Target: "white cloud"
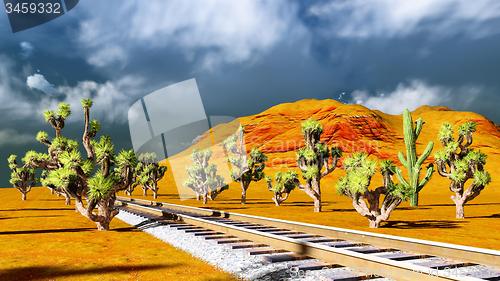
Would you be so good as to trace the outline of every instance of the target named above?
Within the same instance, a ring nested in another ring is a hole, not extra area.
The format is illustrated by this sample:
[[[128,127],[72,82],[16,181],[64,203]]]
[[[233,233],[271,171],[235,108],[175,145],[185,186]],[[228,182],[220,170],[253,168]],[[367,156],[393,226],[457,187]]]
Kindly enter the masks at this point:
[[[52,84],[40,73],[29,76],[25,81],[21,80],[15,73],[13,61],[6,56],[0,55],[0,111],[2,115],[8,117],[9,122],[19,120],[42,120],[42,111],[56,107],[58,103],[62,101],[70,104],[74,113],[68,122],[77,121],[82,120],[81,106],[80,102],[82,98],[91,98],[95,101],[92,111],[93,118],[108,122],[126,123],[128,107],[132,101],[143,93],[144,81],[141,77],[135,76],[126,76],[121,78],[100,83],[93,81],[82,81],[73,86],[57,86]],[[28,88],[39,89],[48,95],[38,95],[32,99],[26,91]]]
[[[36,89],[50,95],[54,95],[56,91],[55,86],[50,83],[46,80],[46,78],[41,74],[37,73],[27,77],[26,82],[27,86],[31,89]]]
[[[23,58],[27,58],[31,56],[34,50],[34,47],[30,42],[24,41],[23,40],[20,44],[21,51],[21,55]]]
[[[413,80],[408,83],[400,83],[391,93],[379,93],[376,95],[370,95],[368,91],[358,90],[351,93],[353,103],[361,104],[371,109],[376,109],[389,114],[400,114],[406,108],[414,110],[423,105],[438,105],[451,106],[460,105],[460,107],[466,106],[472,103],[477,97],[480,92],[480,88],[474,86],[470,86],[457,88],[451,88],[442,86],[430,85],[423,81],[419,80]]]
[[[128,109],[131,101],[131,97],[139,95],[143,80],[134,76],[126,76],[118,80],[99,83],[92,81],[83,81],[79,82],[74,86],[60,86],[56,88],[57,93],[64,99],[55,99],[48,96],[42,99],[39,105],[37,111],[41,111],[50,108],[55,108],[60,101],[65,102],[70,104],[72,109],[72,118],[68,121],[75,120],[81,120],[83,116],[80,101],[85,98],[90,98],[93,100],[92,117],[101,121],[109,122],[126,123]]]
[[[3,116],[9,116],[9,120],[13,120],[26,117],[32,115],[31,105],[27,99],[18,90],[24,88],[25,82],[18,78],[18,76],[12,74],[14,65],[13,61],[6,56],[0,55],[0,111]]]
[[[0,132],[0,147],[4,146],[13,145],[21,145],[34,142],[35,138],[33,135],[29,134],[20,133],[15,130],[11,129],[1,129]]]
[[[120,46],[110,45],[99,49],[92,53],[88,57],[87,62],[98,67],[102,67],[116,63],[124,64],[127,60],[127,56],[124,49]]]
[[[237,1],[217,0],[194,1],[178,0],[165,1],[151,0],[145,5],[142,1],[134,0],[116,6],[112,17],[99,15],[94,6],[90,18],[82,22],[80,27],[79,40],[85,47],[90,48],[88,62],[97,66],[103,66],[118,62],[123,63],[127,58],[124,48],[133,48],[137,46],[152,48],[170,46],[176,47],[184,53],[187,58],[196,58],[206,67],[212,67],[220,63],[235,63],[251,61],[256,57],[266,52],[281,40],[291,35],[295,18],[295,6],[284,0],[269,1],[257,0],[241,0]]]
[[[342,37],[367,38],[372,37],[402,37],[415,32],[423,31],[429,34],[437,36],[454,35],[458,33],[464,33],[475,38],[499,32],[497,25],[492,25],[490,21],[500,18],[500,2],[495,0],[476,0],[472,1],[462,0],[442,0],[438,1],[432,0],[405,1],[395,0],[375,0],[371,1],[357,0],[320,2],[309,9],[309,15],[317,17],[330,23],[325,32]]]

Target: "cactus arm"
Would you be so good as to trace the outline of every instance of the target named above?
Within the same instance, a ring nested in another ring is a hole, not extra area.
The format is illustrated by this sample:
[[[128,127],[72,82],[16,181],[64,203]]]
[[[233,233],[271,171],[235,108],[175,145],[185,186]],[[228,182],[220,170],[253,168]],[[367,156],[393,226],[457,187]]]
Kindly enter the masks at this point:
[[[421,156],[419,158],[416,164],[416,166],[421,166],[423,163],[428,157],[432,151],[433,149],[434,144],[431,140],[431,142],[429,142],[425,150]]]
[[[434,167],[431,163],[427,168],[426,174],[425,176],[420,182],[417,188],[417,192],[418,192],[425,186],[432,176],[434,172]]]
[[[418,135],[419,136],[422,129],[424,123],[422,119],[420,118],[416,121],[415,125],[416,123],[415,133],[415,135],[418,139]]]
[[[398,152],[398,157],[403,166],[407,167],[408,163],[407,165],[407,161],[404,156],[402,152]]]
[[[401,169],[397,168],[395,169],[396,175],[401,184],[405,186],[405,188],[408,188],[409,184],[408,183],[404,178],[402,174]]]

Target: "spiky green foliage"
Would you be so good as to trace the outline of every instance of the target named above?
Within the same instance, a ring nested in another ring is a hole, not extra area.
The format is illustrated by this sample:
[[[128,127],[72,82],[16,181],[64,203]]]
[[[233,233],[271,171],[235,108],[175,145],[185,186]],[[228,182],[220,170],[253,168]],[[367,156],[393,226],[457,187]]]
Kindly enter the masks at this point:
[[[101,173],[98,173],[88,180],[88,196],[90,200],[97,201],[107,198],[114,192],[114,187],[117,181],[113,176],[105,176]]]
[[[82,108],[91,108],[93,104],[92,100],[90,99],[83,99],[82,98],[81,103]]]
[[[61,132],[65,125],[65,120],[69,117],[71,113],[71,109],[69,104],[67,103],[62,102],[58,104],[57,110],[48,110],[44,112],[44,117],[45,121],[51,125],[55,130],[56,134],[56,136],[60,136]]]
[[[269,189],[272,191],[276,193],[289,193],[297,187],[298,176],[296,172],[291,171],[288,171],[284,172],[277,172],[275,176],[275,184]],[[266,177],[266,181],[272,181],[270,177]]]
[[[144,152],[146,153],[142,153],[138,156],[138,160],[144,163],[152,163],[156,162],[157,157],[156,153],[152,152]]]
[[[25,200],[26,198],[26,194],[30,191],[36,180],[35,177],[35,170],[31,167],[24,163],[24,165],[18,166],[17,159],[17,155],[10,155],[8,158],[8,166],[11,171],[10,178],[9,182],[17,189],[22,193],[22,199]]]
[[[378,227],[380,222],[388,220],[391,213],[402,201],[407,200],[411,192],[410,187],[400,184],[396,184],[391,180],[396,168],[393,162],[388,160],[381,161],[379,170],[383,177],[383,185],[371,190],[370,185],[373,177],[377,171],[377,162],[370,159],[366,153],[355,153],[344,160],[344,168],[346,175],[340,178],[337,184],[337,192],[342,195],[349,197],[353,200],[353,205],[358,213],[367,218],[370,222],[370,227]],[[380,204],[380,198],[383,196],[382,204]]]
[[[267,176],[265,178],[269,190],[273,192],[273,200],[277,206],[281,205],[285,200],[287,200],[290,194],[299,184],[298,176],[296,172],[290,171],[284,172],[279,172],[275,174],[274,183],[271,177]]]
[[[59,103],[57,113],[57,115],[65,119],[71,114],[71,109],[69,104],[67,103],[61,102],[63,103]]]
[[[297,151],[297,163],[305,183],[298,186],[302,190],[314,200],[314,212],[321,212],[321,190],[320,186],[321,178],[332,172],[336,167],[338,161],[342,154],[341,148],[336,147],[330,148],[319,140],[323,132],[323,128],[320,122],[312,119],[308,119],[301,124],[301,129],[305,142],[305,146],[301,148]]]
[[[267,160],[267,156],[256,148],[252,148],[248,156],[244,144],[243,128],[240,127],[236,132],[226,139],[224,140],[223,145],[224,150],[231,168],[231,175],[233,180],[240,183],[242,189],[241,202],[244,205],[246,201],[246,192],[249,186],[252,181],[259,181],[264,178],[265,163]]]
[[[78,184],[78,177],[77,172],[72,169],[63,167],[57,169],[48,171],[44,179],[41,180],[42,185],[54,187],[60,190],[70,191],[71,186]]]
[[[423,153],[419,156],[417,155],[416,146],[417,140],[420,134],[424,124],[423,120],[420,118],[415,122],[413,122],[411,114],[409,110],[405,109],[403,116],[403,123],[404,139],[406,150],[406,158],[401,151],[398,153],[398,157],[402,165],[406,168],[407,178],[404,177],[401,169],[396,168],[396,174],[400,182],[408,189],[412,190],[411,198],[410,202],[411,206],[418,206],[418,194],[431,178],[434,171],[434,167],[431,163],[427,168],[425,176],[421,179],[420,176],[423,163],[429,156],[432,151],[434,144],[432,141],[428,143]],[[443,131],[443,137],[447,138],[447,132]]]
[[[105,164],[107,161],[111,161],[113,159],[114,153],[114,146],[109,136],[101,136],[99,140],[100,141],[92,141],[93,146],[95,152],[96,162]]]
[[[49,143],[49,137],[47,132],[43,131],[39,131],[36,136],[36,140],[41,143],[45,143],[43,144]]]
[[[344,169],[347,173],[346,176],[342,177],[337,184],[337,193],[346,195],[351,194],[355,196],[358,194],[363,194],[367,191],[370,184],[372,178],[376,171],[376,162],[368,158],[367,154],[363,153],[354,153],[351,157],[344,159]]]
[[[316,120],[312,119],[309,119],[305,121],[301,124],[302,135],[310,135],[316,138],[319,138],[323,131],[323,127],[322,127],[321,123]]]
[[[99,122],[100,121],[95,120],[91,120],[90,122],[89,135],[91,138],[95,136],[100,130],[101,126]]]
[[[55,119],[56,115],[56,113],[55,112],[51,110],[46,110],[48,111],[44,111],[44,118],[46,122],[50,123],[51,120]]]
[[[158,193],[158,183],[163,177],[167,170],[167,167],[161,166],[154,161],[157,157],[155,153],[142,153],[137,157],[139,161],[136,168],[135,183],[130,186],[127,193],[131,194],[136,185],[141,185],[144,191],[144,195],[146,195],[147,190],[151,190],[153,193],[153,197],[157,199]]]
[[[17,166],[15,157],[9,157],[9,168],[26,171],[34,174],[34,169],[41,169],[41,183],[59,194],[66,195],[66,203],[70,204],[70,196],[75,199],[75,207],[82,215],[97,223],[98,229],[105,230],[109,228],[109,222],[118,212],[114,205],[115,195],[118,191],[126,189],[134,180],[134,172],[137,162],[133,151],[122,151],[115,158],[114,147],[110,138],[105,136],[96,141],[94,137],[100,129],[100,124],[95,120],[90,121],[90,108],[92,104],[91,100],[83,100],[85,126],[82,141],[87,154],[84,158],[79,149],[78,141],[61,136],[61,131],[64,127],[65,121],[71,113],[71,107],[65,103],[60,103],[56,110],[49,110],[44,113],[45,120],[56,130],[56,136],[50,140],[47,133],[42,131],[37,134],[37,140],[49,147],[47,153],[41,153],[29,150],[23,158],[24,164],[22,168]],[[13,182],[17,183],[20,177],[14,174],[12,175]],[[87,204],[83,203],[87,198]]]
[[[212,155],[212,151],[207,149],[208,150],[193,150],[192,157],[193,165],[187,168],[187,173],[188,177],[184,184],[187,187],[191,189],[196,193],[198,198],[201,196],[205,205],[208,199],[214,200],[217,195],[228,188],[228,186],[225,182],[223,177],[217,174],[217,168],[215,164],[210,164],[210,159]]]
[[[456,194],[452,198],[456,206],[456,218],[464,218],[464,205],[479,195],[484,188],[491,182],[491,176],[484,168],[487,159],[487,155],[478,150],[474,150],[471,146],[473,141],[473,134],[477,128],[476,122],[467,122],[459,126],[458,135],[455,139],[453,127],[450,123],[444,123],[441,128],[439,134],[439,138],[442,145],[442,149],[436,153],[435,157],[438,173],[442,176],[450,179],[450,190]],[[472,182],[467,186],[468,181]]]

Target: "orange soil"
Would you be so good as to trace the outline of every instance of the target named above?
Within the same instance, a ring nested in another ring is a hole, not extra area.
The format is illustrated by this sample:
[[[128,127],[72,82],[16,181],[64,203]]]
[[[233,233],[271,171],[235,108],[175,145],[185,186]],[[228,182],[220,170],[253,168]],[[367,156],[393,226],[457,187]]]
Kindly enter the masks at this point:
[[[98,232],[94,224],[75,212],[73,208],[64,205],[64,200],[52,194],[45,188],[34,188],[28,195],[28,200],[23,202],[18,191],[11,188],[0,188],[0,261],[0,280],[132,280],[237,280],[230,275],[220,271],[202,261],[159,240],[145,233],[132,228],[118,219],[113,220],[110,231]]]
[[[277,208],[271,200],[272,193],[268,191],[263,181],[251,184],[246,206],[240,205],[240,188],[238,183],[232,183],[229,190],[224,192],[213,202],[209,202],[208,207],[230,211],[375,232],[495,249],[500,249],[500,235],[496,230],[500,228],[500,132],[494,124],[483,116],[472,112],[456,112],[447,108],[423,106],[413,113],[414,120],[420,117],[426,121],[416,148],[421,154],[428,141],[434,141],[435,147],[432,156],[441,146],[436,136],[442,123],[447,122],[458,125],[470,120],[479,123],[472,146],[488,154],[486,169],[491,173],[492,181],[478,197],[465,206],[465,220],[455,220],[455,207],[450,198],[449,181],[439,176],[436,172],[420,194],[420,206],[417,210],[404,203],[394,211],[389,223],[384,223],[380,229],[369,229],[367,220],[354,211],[350,199],[336,195],[335,184],[344,172],[339,168],[322,180],[323,212],[318,214],[313,212],[312,201],[303,191],[294,190],[287,202]],[[247,150],[256,147],[265,152],[269,159],[265,173],[271,176],[278,170],[296,169],[295,151],[303,145],[303,138],[300,132],[300,123],[310,117],[320,121],[325,129],[320,139],[329,145],[341,145],[345,156],[354,151],[363,150],[380,159],[393,159],[398,165],[397,152],[404,150],[401,115],[390,115],[368,109],[359,105],[345,105],[333,100],[302,100],[296,102],[277,105],[257,115],[239,118],[238,122],[245,126],[245,141]],[[166,175],[160,182],[160,201],[196,206],[203,206],[193,199],[178,200],[194,194],[182,185],[187,176],[185,168],[192,164],[190,157],[191,147],[163,162],[169,167]],[[219,172],[230,183],[228,165],[220,144],[239,124],[235,122],[217,126],[201,138],[193,147],[209,148],[213,151],[212,162],[217,164]],[[372,187],[381,186],[381,179],[378,174],[372,181]],[[433,161],[431,156],[427,162]],[[138,189],[135,194],[141,194]]]
[[[388,223],[383,223],[380,229],[368,229],[368,221],[356,212],[348,198],[336,194],[334,184],[342,173],[336,170],[322,182],[323,212],[319,213],[314,213],[311,199],[303,192],[297,189],[293,191],[290,197],[283,205],[278,207],[271,201],[272,193],[268,191],[263,181],[251,184],[247,192],[247,205],[240,205],[240,198],[241,190],[238,183],[232,183],[229,189],[220,194],[215,201],[211,201],[205,206],[200,202],[194,199],[180,200],[175,186],[171,184],[160,186],[160,197],[156,200],[160,201],[199,207],[205,207],[228,211],[325,225],[423,239],[500,250],[500,235],[497,231],[500,227],[500,188],[491,186],[484,190],[483,193],[464,207],[466,219],[460,220],[455,219],[455,207],[450,198],[451,194],[447,188],[446,182],[437,176],[420,193],[420,208],[410,208],[406,202],[399,206],[392,214]],[[153,200],[151,196],[145,197],[141,195],[142,189],[138,187],[134,192],[134,197]],[[374,181],[380,183],[380,179],[376,177]]]

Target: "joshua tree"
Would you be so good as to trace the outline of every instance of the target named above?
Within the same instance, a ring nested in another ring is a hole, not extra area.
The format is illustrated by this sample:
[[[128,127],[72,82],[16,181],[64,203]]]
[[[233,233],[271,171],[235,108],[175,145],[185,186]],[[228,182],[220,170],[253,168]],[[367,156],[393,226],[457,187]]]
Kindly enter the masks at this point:
[[[244,144],[243,129],[240,127],[238,131],[223,142],[223,147],[228,158],[228,161],[231,166],[231,176],[233,180],[240,183],[242,191],[241,198],[241,204],[246,204],[246,193],[249,186],[252,181],[258,181],[264,178],[264,173],[265,163],[267,160],[267,156],[259,150],[255,148],[252,148],[249,155],[247,156]]]
[[[418,156],[416,150],[416,143],[424,124],[423,120],[420,117],[414,124],[409,109],[405,109],[403,116],[404,141],[406,148],[406,159],[402,152],[398,152],[398,157],[401,163],[407,170],[408,179],[405,179],[400,169],[396,168],[395,172],[401,184],[403,184],[406,188],[411,190],[410,199],[410,205],[414,207],[418,205],[418,196],[420,191],[427,183],[430,179],[434,171],[434,166],[430,163],[427,167],[425,178],[420,179],[420,174],[423,163],[428,157],[433,149],[434,144],[431,140],[428,144],[422,155]]]
[[[271,178],[267,176],[265,177],[268,187],[268,189],[274,193],[273,200],[278,207],[281,203],[288,199],[291,192],[295,187],[299,185],[299,181],[297,177],[297,173],[290,171],[285,172],[278,172],[275,176],[275,183],[273,187]]]
[[[354,153],[352,156],[344,160],[344,168],[347,172],[345,176],[341,178],[337,184],[337,193],[350,197],[355,210],[364,217],[368,218],[370,227],[375,228],[379,227],[380,223],[389,219],[391,213],[402,201],[407,199],[411,192],[408,186],[393,183],[392,178],[395,168],[394,164],[390,161],[382,161],[380,165],[380,171],[383,177],[383,185],[374,189],[369,189],[372,178],[376,172],[376,162],[367,158],[369,157],[364,153]],[[384,196],[381,206],[380,204],[380,197]]]
[[[136,169],[136,183],[131,184],[132,190],[128,189],[129,194],[131,194],[135,185],[140,184],[142,187],[144,196],[148,195],[147,194],[147,190],[151,190],[155,199],[158,197],[158,182],[164,175],[168,167],[160,166],[155,160],[157,156],[153,153],[144,153],[138,156],[139,162]]]
[[[211,151],[207,149],[203,151],[198,150],[194,150],[192,154],[193,165],[187,169],[188,179],[185,181],[184,185],[193,190],[196,194],[196,199],[200,201],[200,196],[203,200],[203,204],[207,204],[207,199],[214,200],[218,194],[229,188],[225,183],[223,177],[217,174],[217,165],[208,163],[212,155]]]
[[[332,172],[336,167],[338,161],[342,154],[341,149],[336,147],[328,148],[326,144],[320,142],[320,137],[323,131],[322,125],[317,121],[312,119],[302,122],[302,133],[305,139],[305,147],[301,148],[297,153],[297,160],[298,166],[302,173],[302,176],[305,181],[305,184],[300,184],[298,187],[314,200],[314,212],[321,212],[321,195],[320,182],[322,178]]]
[[[44,116],[47,123],[48,123],[55,129],[56,137],[59,137],[61,134],[61,132],[65,125],[65,121],[66,119],[71,113],[70,105],[66,103],[60,103],[57,110],[56,111],[52,110],[48,110],[44,112]]]
[[[83,158],[78,148],[77,141],[63,137],[61,133],[65,119],[70,113],[69,104],[59,104],[59,114],[54,114],[49,111],[45,113],[46,119],[56,129],[56,137],[50,140],[46,132],[39,132],[36,139],[48,146],[48,153],[40,153],[33,151],[27,152],[23,160],[28,167],[42,169],[43,176],[41,180],[42,184],[58,191],[69,195],[75,199],[75,207],[82,215],[95,222],[99,230],[107,230],[112,219],[118,212],[114,205],[117,191],[126,189],[133,181],[134,170],[137,161],[133,150],[122,151],[116,156],[114,152],[114,147],[110,138],[103,135],[98,141],[94,139],[100,127],[98,122],[90,119],[91,100],[85,99],[82,103],[85,124],[82,140],[87,156]]]
[[[455,139],[452,125],[448,123],[443,124],[439,133],[439,138],[444,148],[435,155],[438,173],[442,176],[450,179],[450,190],[456,194],[450,197],[454,202],[456,206],[456,218],[460,219],[464,219],[464,205],[478,196],[483,189],[490,183],[491,179],[490,174],[484,170],[487,156],[483,153],[470,147],[473,141],[472,135],[476,130],[476,123],[472,122],[466,122],[459,127],[458,132],[458,138]],[[466,189],[466,182],[472,179],[472,181]]]
[[[25,164],[21,166],[18,166],[16,158],[16,155],[10,155],[8,159],[8,164],[11,171],[11,176],[10,183],[17,189],[21,192],[22,196],[21,195],[22,200],[26,200],[26,196],[27,194],[35,183],[36,182],[35,177],[35,170]]]

